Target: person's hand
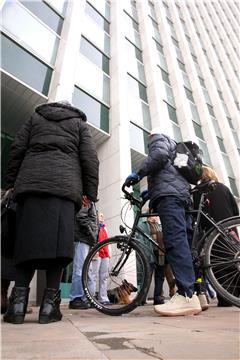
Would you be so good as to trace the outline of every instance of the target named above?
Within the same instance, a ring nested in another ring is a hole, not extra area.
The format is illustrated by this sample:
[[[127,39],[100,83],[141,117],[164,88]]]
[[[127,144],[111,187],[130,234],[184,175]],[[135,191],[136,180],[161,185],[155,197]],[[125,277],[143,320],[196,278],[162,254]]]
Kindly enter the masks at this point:
[[[140,195],[140,197],[143,199],[141,200],[147,201],[149,199],[149,195],[148,190],[144,190]]]
[[[90,201],[86,195],[83,195],[82,198],[82,205],[83,207],[87,207],[89,205]]]
[[[126,179],[124,183],[125,186],[130,187],[130,186],[135,184],[139,182],[140,180],[140,178],[138,174],[134,172],[132,172]]]

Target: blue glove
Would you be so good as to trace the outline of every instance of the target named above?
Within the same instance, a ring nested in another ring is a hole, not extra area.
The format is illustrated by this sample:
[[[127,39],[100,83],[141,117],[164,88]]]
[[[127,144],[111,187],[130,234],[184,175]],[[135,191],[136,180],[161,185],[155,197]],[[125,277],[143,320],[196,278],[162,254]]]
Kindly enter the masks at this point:
[[[141,197],[143,201],[147,201],[149,199],[149,195],[148,190],[144,190],[140,195],[140,197]]]
[[[137,183],[140,181],[140,178],[138,174],[134,172],[132,172],[126,179],[124,183],[124,185],[128,187]]]

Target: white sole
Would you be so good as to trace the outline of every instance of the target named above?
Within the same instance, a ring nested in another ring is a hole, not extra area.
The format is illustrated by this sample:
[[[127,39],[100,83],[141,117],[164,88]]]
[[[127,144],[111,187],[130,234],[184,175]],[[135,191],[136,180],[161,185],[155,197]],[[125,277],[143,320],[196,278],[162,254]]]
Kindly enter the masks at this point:
[[[154,309],[157,314],[164,316],[190,316],[197,315],[202,312],[202,309],[198,309],[180,310],[179,311],[175,310],[174,312],[172,311],[159,311],[155,309]]]

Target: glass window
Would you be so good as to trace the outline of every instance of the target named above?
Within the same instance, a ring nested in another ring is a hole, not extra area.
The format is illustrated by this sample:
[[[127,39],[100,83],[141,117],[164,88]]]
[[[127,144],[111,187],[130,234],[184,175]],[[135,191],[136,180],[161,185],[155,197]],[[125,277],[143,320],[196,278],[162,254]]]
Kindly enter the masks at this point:
[[[211,105],[207,104],[208,110],[210,115],[214,117],[215,117],[214,110],[213,112],[213,107]]]
[[[66,10],[67,4],[67,0],[47,0],[47,2],[51,4],[60,14],[64,15],[64,14]]]
[[[41,23],[30,13],[23,7],[19,3],[13,2],[6,2],[3,7],[2,12],[2,26],[22,44],[26,44],[27,47],[32,50],[38,54],[49,63],[54,64],[56,56],[59,43],[59,38],[51,31]]]
[[[139,32],[139,26],[137,22],[129,16],[129,14],[125,12],[127,21],[130,26],[135,30],[138,32]]]
[[[182,71],[186,72],[185,64],[183,63],[177,59],[179,67]]]
[[[154,5],[149,1],[148,2],[149,7],[150,11],[150,14],[152,18],[156,21],[157,21],[157,18],[156,17]]]
[[[127,0],[124,4],[124,9],[134,20],[138,22],[138,17],[136,7],[137,6],[132,3],[128,1]]]
[[[146,154],[147,152],[148,139],[149,133],[148,133],[139,127],[132,123],[130,123],[130,135],[131,147],[141,153]]]
[[[157,49],[160,53],[164,55],[163,48],[164,47],[160,44],[154,39],[153,39]]]
[[[218,140],[219,147],[222,152],[226,153],[226,151],[223,140],[222,138],[217,137],[217,142]]]
[[[202,150],[203,154],[203,162],[206,164],[211,166],[211,162],[207,146],[206,142],[201,140],[198,137],[198,144],[200,149]]]
[[[109,109],[104,105],[87,94],[77,87],[75,85],[74,90],[73,99],[72,99],[74,106],[78,107],[78,108],[86,114],[88,119],[88,122],[101,129],[108,133],[109,131]]]
[[[168,69],[165,57],[162,53],[158,52],[158,54],[160,62],[160,67],[163,68],[167,73],[168,71]]]
[[[141,49],[141,41],[140,37],[139,32],[135,30],[133,26],[133,22],[134,22],[132,18],[125,12],[125,18],[124,16],[125,26],[125,33],[127,38],[135,45],[140,49]]]
[[[229,158],[227,154],[222,153],[222,155],[224,162],[225,166],[228,176],[234,178],[234,174],[233,171]]]
[[[211,103],[212,105],[211,100],[209,96],[208,92],[205,88],[201,88],[203,89],[203,93],[206,101],[206,103],[211,105]]]
[[[110,20],[110,6],[109,1],[101,0],[88,0],[89,3],[93,5],[95,9],[101,13],[109,22]]]
[[[92,18],[99,26],[100,27],[109,34],[110,32],[110,26],[109,22],[104,19],[103,16],[101,16],[87,1],[86,4],[85,10],[86,14]]]
[[[79,61],[77,62],[77,66],[75,76],[75,84],[82,88],[91,94],[95,97],[107,104],[109,104],[110,100],[110,78],[100,69],[91,62],[85,57],[79,54]]]
[[[184,72],[182,72],[183,80],[184,84],[187,88],[191,90],[191,86],[188,75]]]
[[[200,119],[196,105],[191,102],[189,102],[190,106],[193,119],[195,121],[200,124],[201,124]]]
[[[163,81],[169,84],[170,86],[169,74],[167,72],[160,68]]]
[[[202,129],[201,125],[200,125],[193,121],[194,130],[197,137],[203,140],[204,140],[204,135],[203,137]]]
[[[171,87],[166,84],[165,83],[165,87],[167,96],[167,102],[171,104],[173,106],[175,106],[175,104],[173,92]]]
[[[194,97],[193,99],[192,91],[191,91],[185,87],[184,87],[187,98],[191,101],[194,102]]]
[[[52,69],[43,63],[12,41],[7,37],[6,38],[2,33],[1,38],[1,48],[2,52],[1,63],[2,68],[11,74],[43,94],[48,96],[48,92],[52,74]]]
[[[204,80],[204,79],[199,76],[199,80],[202,87],[206,88],[206,86]]]
[[[96,47],[109,56],[110,56],[110,36],[104,30],[99,27],[97,23],[93,21],[91,17],[87,16],[84,16],[83,19],[83,25],[82,23],[83,29],[83,36],[85,36],[92,44],[96,45]]]
[[[142,62],[143,62],[142,53],[142,51],[140,50],[133,44],[127,39],[126,40],[126,45],[127,51],[126,49],[128,56],[130,55],[132,57],[137,57],[135,58]]]
[[[218,122],[215,117],[211,117],[214,128],[216,135],[217,136],[221,138],[222,138],[222,136],[220,128]]]
[[[151,121],[149,108],[148,104],[145,103],[138,98],[133,96],[129,95],[127,100],[128,106],[128,114],[129,120],[149,130],[151,129]]]
[[[239,193],[237,188],[235,179],[230,177],[228,178],[229,180],[230,186],[233,194],[234,196],[239,197]]]
[[[60,35],[61,33],[63,23],[63,19],[45,3],[42,1],[38,1],[20,0],[20,2],[39,18],[47,25],[53,30]]]
[[[128,73],[135,77],[138,81],[139,80],[144,83],[146,82],[145,76],[144,65],[136,59],[134,58],[130,58],[130,56],[127,65]]]
[[[147,103],[148,103],[146,88],[145,86],[140,83],[135,79],[129,75],[128,76],[128,87],[132,95],[137,97],[143,100]]]
[[[101,52],[96,48],[88,41],[83,37],[81,39],[80,48],[80,52],[85,56],[92,62],[96,65],[106,73],[109,74],[109,59]]]
[[[183,140],[182,137],[181,130],[179,126],[174,123],[172,123],[173,128],[173,132],[174,140],[177,142],[181,142]]]
[[[153,35],[155,39],[161,43],[161,41],[162,43],[161,38],[158,27],[158,23],[156,22],[149,16],[149,18],[151,22],[154,34]]]
[[[176,113],[176,109],[167,103],[166,102],[169,116],[169,118],[177,124],[178,124],[177,116]]]

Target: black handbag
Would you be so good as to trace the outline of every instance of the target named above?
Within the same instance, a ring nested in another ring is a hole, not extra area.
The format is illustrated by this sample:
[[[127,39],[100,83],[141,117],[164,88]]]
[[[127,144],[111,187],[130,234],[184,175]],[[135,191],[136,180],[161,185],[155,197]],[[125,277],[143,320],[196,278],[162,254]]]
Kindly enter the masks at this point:
[[[1,202],[1,255],[7,258],[13,258],[14,254],[15,241],[16,233],[16,209],[17,205],[13,200],[13,190],[12,190],[2,197]]]

